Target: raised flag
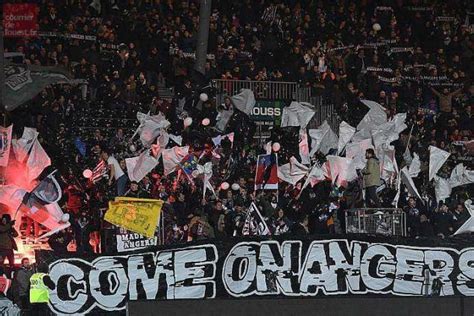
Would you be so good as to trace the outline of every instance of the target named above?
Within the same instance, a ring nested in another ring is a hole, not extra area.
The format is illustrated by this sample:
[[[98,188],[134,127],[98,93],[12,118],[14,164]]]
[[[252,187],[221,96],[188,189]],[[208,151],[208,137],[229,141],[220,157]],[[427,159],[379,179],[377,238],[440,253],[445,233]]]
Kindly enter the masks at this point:
[[[252,202],[247,212],[247,214],[242,230],[242,236],[261,236],[272,235],[268,227],[257,206]]]
[[[456,165],[456,166],[452,171],[449,179],[449,183],[451,186],[453,188],[467,184],[474,183],[474,171],[466,169],[462,162]]]
[[[47,67],[22,64],[6,64],[5,68],[4,104],[7,111],[11,111],[27,101],[31,100],[45,88],[50,85],[63,83],[68,84],[76,84],[84,82],[83,80],[74,80],[69,72],[57,67]]]
[[[439,176],[435,175],[434,180],[435,192],[436,200],[437,202],[441,201],[445,201],[448,197],[449,198],[452,192],[452,188],[449,182],[449,180]]]
[[[9,158],[10,154],[10,150],[12,145],[12,125],[10,125],[10,126],[6,128],[0,126],[0,166],[5,167],[8,165]]]
[[[81,156],[85,157],[87,153],[86,146],[86,144],[78,137],[76,137],[74,141],[74,145],[81,155]]]
[[[413,157],[413,158],[408,168],[409,173],[412,178],[417,177],[418,175],[421,171],[421,162],[418,154],[414,152]]]
[[[291,157],[290,162],[284,165],[278,167],[278,178],[293,185],[297,185],[295,184],[302,179],[308,174],[309,168],[297,161],[296,157]]]
[[[294,126],[298,126],[304,129],[308,124],[312,118],[315,114],[315,110],[312,109],[312,105],[308,103],[292,101],[288,107],[283,108],[281,120],[281,127]]]
[[[131,158],[126,158],[125,161],[127,168],[128,176],[130,181],[134,181],[139,182],[150,172],[158,165],[159,154],[156,158],[150,154],[150,150],[144,150],[139,156]]]
[[[140,234],[149,238],[153,238],[156,229],[159,222],[163,201],[154,199],[143,199],[123,197],[119,197],[114,200],[109,202],[109,208],[103,218],[110,223],[136,233]]]
[[[268,154],[264,155],[259,155],[257,161],[256,173],[255,180],[255,190],[263,189],[264,190],[274,190],[278,189],[278,166],[277,168],[278,160],[276,154]]]
[[[25,160],[39,134],[35,128],[25,127],[21,138],[17,140],[12,142],[12,147],[17,161],[22,162]]]
[[[474,205],[472,200],[468,198],[464,203],[465,206],[470,215],[470,218],[465,222],[463,224],[454,234],[455,235],[463,233],[474,232]]]
[[[384,108],[378,103],[373,101],[367,100],[359,100],[370,109],[369,111],[359,123],[357,126],[357,131],[360,131],[366,129],[370,131],[387,122],[387,116]]]
[[[191,182],[193,182],[193,178],[192,175],[195,170],[197,170],[198,163],[198,159],[193,153],[189,153],[179,164],[181,168]]]
[[[51,160],[43,148],[37,138],[33,145],[27,161],[28,175],[28,181],[31,182],[37,178],[43,171],[47,167],[51,165]]]
[[[213,187],[210,182],[210,180],[213,174],[212,167],[212,162],[207,162],[206,164],[202,165],[197,165],[197,174],[199,175],[203,174],[203,200],[205,197],[207,189],[209,189],[217,199],[217,196]]]
[[[338,186],[342,186],[347,187],[348,182],[352,181],[357,178],[357,174],[355,170],[352,166],[352,159],[336,156],[332,156],[330,155],[326,157],[329,164],[329,168],[331,176],[332,184],[336,183]]]
[[[355,133],[356,129],[344,121],[342,121],[339,126],[339,136],[337,148],[337,153],[338,155],[343,151],[345,147],[349,142]]]
[[[312,187],[319,182],[323,181],[326,179],[326,175],[324,170],[320,163],[319,162],[315,162],[315,163],[311,168],[303,185],[301,189],[302,192],[308,185],[310,183]],[[327,177],[330,177],[329,173]],[[326,172],[327,174],[327,169]]]
[[[173,172],[179,164],[188,154],[189,150],[189,146],[185,146],[181,147],[175,146],[175,147],[168,149],[164,149],[162,152],[162,156],[164,171],[164,175],[167,176]]]
[[[240,93],[232,96],[231,99],[232,103],[234,107],[246,114],[250,115],[256,103],[255,97],[253,91],[249,89],[242,89]]]
[[[154,143],[156,138],[160,135],[161,130],[163,130],[170,126],[170,123],[163,114],[159,113],[158,115],[152,116],[139,112],[137,114],[137,119],[140,124],[132,138],[138,133],[140,135],[140,139],[144,147],[148,148]]]
[[[431,181],[442,166],[446,161],[450,155],[450,153],[448,152],[433,146],[429,146],[430,157],[429,164],[429,181]]]
[[[336,134],[332,130],[330,126],[326,120],[325,120],[318,129],[310,129],[309,134],[311,138],[311,149],[310,156],[312,156],[318,151],[325,155],[327,155],[331,149],[338,149],[338,138]]]
[[[401,181],[403,182],[411,196],[417,197],[417,198],[421,200],[422,199],[414,183],[407,167],[405,165],[405,167],[401,169],[400,178],[401,176]]]
[[[101,159],[94,169],[93,169],[91,178],[89,179],[94,183],[95,183],[101,180],[107,173],[107,165],[105,161]]]
[[[306,130],[307,129],[300,129],[299,134],[299,152],[300,158],[302,163],[305,164],[309,165],[310,163],[310,153],[308,140],[308,136]]]

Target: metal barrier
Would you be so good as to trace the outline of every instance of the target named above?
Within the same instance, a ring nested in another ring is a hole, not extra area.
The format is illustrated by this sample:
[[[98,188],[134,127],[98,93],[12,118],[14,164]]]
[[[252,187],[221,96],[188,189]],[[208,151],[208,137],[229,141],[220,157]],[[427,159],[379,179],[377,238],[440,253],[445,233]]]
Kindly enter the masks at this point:
[[[301,87],[298,83],[294,82],[261,81],[241,80],[213,79],[211,84],[216,90],[218,97],[217,104],[221,104],[223,100],[221,100],[218,96],[238,94],[241,89],[249,89],[253,91],[257,99],[269,99],[294,100],[304,102],[311,102],[312,93],[311,92],[311,88],[305,87]]]
[[[402,209],[395,208],[362,208],[358,209],[352,209],[347,211],[345,215],[346,221],[346,233],[378,234],[388,236],[406,236],[406,216]]]

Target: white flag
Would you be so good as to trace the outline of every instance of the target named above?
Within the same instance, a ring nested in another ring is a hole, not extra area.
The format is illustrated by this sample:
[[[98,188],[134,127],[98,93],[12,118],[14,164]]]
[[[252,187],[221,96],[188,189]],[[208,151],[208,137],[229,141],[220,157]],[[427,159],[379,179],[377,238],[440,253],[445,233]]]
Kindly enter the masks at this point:
[[[308,173],[309,169],[308,167],[304,165],[297,161],[296,157],[291,157],[290,162],[284,165],[278,167],[278,177],[282,180],[294,185],[299,181],[304,178],[304,176]]]
[[[365,156],[366,150],[370,148],[374,149],[371,139],[367,139],[356,142],[350,143],[346,145],[346,158],[354,159],[353,160],[352,166],[357,169],[362,169],[364,168],[366,164],[366,160]]]
[[[14,141],[12,145],[16,160],[20,162],[23,162],[26,158],[37,137],[40,134],[35,130],[37,129],[33,128],[25,127],[21,138],[15,141]]]
[[[221,132],[225,131],[227,125],[234,112],[233,110],[220,110],[216,118],[216,129]]]
[[[453,234],[455,235],[463,233],[472,232],[474,232],[474,205],[471,199],[467,199],[464,204],[466,208],[470,215],[470,218]]]
[[[300,126],[303,130],[308,124],[316,112],[312,109],[312,105],[308,103],[302,103],[294,101],[287,107],[283,108],[281,120],[281,127],[296,126]]]
[[[311,138],[311,149],[310,156],[313,156],[318,150],[325,155],[327,155],[331,149],[338,147],[338,138],[336,134],[332,130],[327,121],[324,121],[318,129],[310,129],[309,134]]]
[[[31,182],[37,178],[42,172],[45,168],[51,165],[51,160],[37,139],[36,138],[33,145],[27,161],[28,175],[28,181]]]
[[[169,134],[169,138],[177,144],[177,145],[181,146],[182,144],[182,136],[178,135]]]
[[[137,118],[140,124],[135,134],[139,133],[141,141],[144,147],[149,148],[154,142],[155,138],[159,136],[161,130],[165,129],[170,126],[170,123],[163,114],[159,113],[158,115],[152,116],[139,112],[137,114]]]
[[[421,197],[410,175],[407,167],[405,166],[401,171],[401,180],[407,188],[407,189],[411,196],[415,196],[419,199],[421,200]]]
[[[437,202],[442,201],[444,201],[451,196],[452,188],[447,179],[437,176],[435,176],[434,179],[435,193]]]
[[[384,145],[377,150],[377,156],[380,162],[380,168],[381,178],[388,182],[390,179],[395,177],[398,173],[398,165],[395,156],[395,150],[394,146],[390,145]]]
[[[408,171],[410,175],[412,178],[417,177],[420,172],[421,172],[421,162],[418,154],[414,152],[413,156],[414,156],[408,168]]]
[[[451,154],[448,152],[433,146],[429,146],[430,155],[429,168],[429,181],[431,181],[445,162]]]
[[[339,126],[339,132],[338,149],[337,154],[339,155],[344,149],[347,144],[351,139],[355,133],[356,129],[344,121],[342,121]]]
[[[367,100],[361,100],[362,103],[366,105],[370,109],[364,117],[357,126],[358,131],[366,129],[370,131],[371,130],[387,122],[387,116],[384,108],[379,104],[373,101]]]
[[[352,166],[352,159],[344,157],[334,156],[330,155],[326,157],[329,164],[330,173],[331,175],[331,179],[333,184],[335,183],[339,186],[347,186],[347,183],[357,178],[357,174],[355,170]]]
[[[0,126],[0,166],[5,167],[8,165],[9,158],[10,154],[10,150],[12,146],[12,125],[8,126],[10,127],[5,128]]]
[[[249,115],[251,114],[252,110],[256,103],[255,97],[253,91],[249,89],[242,89],[240,93],[235,95],[231,97],[231,100],[235,108],[236,108],[246,114]]]
[[[204,175],[203,180],[203,200],[205,197],[207,189],[209,189],[217,199],[217,196],[212,185],[211,186],[210,180],[213,174],[212,167],[212,162],[208,162],[203,165],[197,165],[197,175]]]
[[[449,179],[449,183],[452,188],[459,186],[461,186],[467,184],[474,183],[474,171],[472,170],[467,170],[463,164],[464,163],[460,163],[452,170],[451,175]]]
[[[328,179],[330,177],[329,173],[326,167],[326,174],[323,167],[328,165],[325,163],[322,168],[322,166],[318,163],[316,162],[311,168],[301,189],[302,192],[305,189],[309,183],[312,187],[319,182],[325,180],[327,175]]]
[[[173,172],[178,164],[188,155],[189,150],[189,146],[180,147],[176,146],[170,149],[166,149],[162,151],[162,155],[164,170],[164,175],[166,176]]]
[[[19,207],[22,203],[24,195],[28,192],[27,191],[20,187],[12,184],[7,184],[9,185],[5,185],[0,188],[0,199],[1,203],[6,205],[9,209],[14,211],[19,208]]]
[[[310,164],[310,154],[308,140],[308,136],[307,134],[306,129],[300,129],[299,134],[299,153],[301,160],[302,164]]]
[[[150,172],[157,166],[159,160],[160,154],[158,154],[156,158],[151,155],[149,150],[144,150],[139,156],[131,158],[126,158],[125,160],[127,168],[128,178],[129,176],[130,181],[134,181],[139,182]]]
[[[384,145],[388,146],[394,141],[398,139],[401,132],[407,128],[407,126],[405,123],[406,117],[406,113],[399,113],[390,121],[374,127],[371,132],[375,148],[378,148]]]

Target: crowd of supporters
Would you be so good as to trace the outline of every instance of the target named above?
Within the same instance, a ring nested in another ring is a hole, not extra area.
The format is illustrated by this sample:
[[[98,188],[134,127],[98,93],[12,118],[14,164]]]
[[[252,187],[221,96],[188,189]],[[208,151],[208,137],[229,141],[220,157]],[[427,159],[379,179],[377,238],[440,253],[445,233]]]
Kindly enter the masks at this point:
[[[293,186],[282,182],[276,191],[254,191],[256,156],[266,151],[254,137],[255,125],[244,115],[236,114],[221,134],[213,129],[217,116],[228,104],[217,104],[212,92],[208,101],[198,102],[201,87],[213,79],[272,81],[294,81],[334,105],[340,118],[355,127],[367,111],[359,99],[374,100],[386,108],[389,117],[406,111],[408,127],[395,143],[399,165],[403,165],[403,154],[406,147],[421,157],[422,172],[415,182],[424,200],[410,198],[403,192],[399,205],[406,210],[409,236],[414,237],[449,236],[470,217],[463,203],[473,194],[471,185],[456,188],[444,203],[436,201],[433,185],[427,180],[428,146],[432,145],[450,152],[451,156],[440,172],[447,176],[458,161],[472,167],[472,153],[465,144],[472,139],[472,112],[474,89],[472,84],[474,39],[469,1],[361,1],[214,1],[211,15],[207,61],[204,76],[195,75],[194,70],[197,31],[199,27],[199,1],[118,0],[100,1],[40,1],[40,31],[44,33],[37,38],[6,40],[6,51],[23,53],[25,63],[47,66],[61,66],[70,70],[76,78],[86,79],[88,84],[77,86],[59,85],[46,88],[38,97],[7,115],[18,138],[24,126],[37,128],[43,145],[53,161],[53,167],[59,169],[65,191],[64,210],[72,215],[72,229],[51,237],[50,244],[57,252],[66,251],[65,244],[74,239],[78,252],[93,253],[92,233],[110,226],[102,219],[109,200],[118,195],[164,199],[165,244],[241,235],[247,207],[254,200],[259,206],[273,234],[344,233],[344,216],[346,209],[365,206],[357,182],[346,188],[335,188],[329,180],[300,192],[301,185]],[[209,194],[203,200],[201,183],[192,184],[184,176],[177,180],[176,173],[164,177],[162,163],[139,183],[129,181],[124,159],[138,155],[142,145],[132,135],[138,125],[135,118],[138,111],[154,114],[163,113],[171,123],[170,133],[180,136],[203,161],[213,161],[215,171],[211,183],[215,186],[217,198]],[[281,143],[280,165],[297,153],[298,130],[274,127],[271,140]],[[83,169],[94,169],[101,159],[114,166],[114,173],[93,184],[82,176]],[[225,142],[215,150],[220,158],[215,157],[211,137],[235,131],[234,144]],[[380,193],[384,206],[390,207],[396,190],[388,188]],[[194,123],[185,129],[182,119],[189,114]],[[174,98],[165,98],[158,92],[170,88]],[[82,154],[76,145],[77,140],[85,144],[86,152]],[[224,191],[219,185],[224,181],[235,185]],[[79,39],[69,34],[89,35],[94,38]],[[210,126],[200,124],[203,118],[210,118]]]

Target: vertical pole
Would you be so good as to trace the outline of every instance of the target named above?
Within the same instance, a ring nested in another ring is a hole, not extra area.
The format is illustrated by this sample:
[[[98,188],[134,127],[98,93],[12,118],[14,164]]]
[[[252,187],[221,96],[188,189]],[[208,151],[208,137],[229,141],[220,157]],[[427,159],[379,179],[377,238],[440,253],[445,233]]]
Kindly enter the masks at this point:
[[[0,25],[0,110],[2,113],[4,117],[4,119],[3,123],[6,128],[6,112],[3,100],[4,100],[3,92],[4,88],[5,81],[4,60],[4,45],[3,36],[4,38],[3,29],[3,25]]]
[[[196,61],[194,69],[198,72],[204,75],[205,73],[205,66],[207,54],[208,45],[209,29],[212,0],[200,0],[199,26],[197,41],[196,54]]]

